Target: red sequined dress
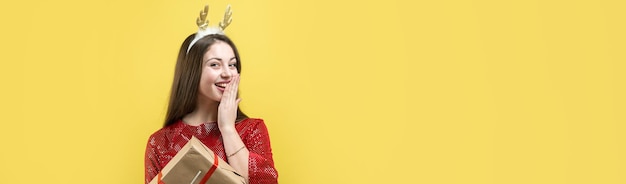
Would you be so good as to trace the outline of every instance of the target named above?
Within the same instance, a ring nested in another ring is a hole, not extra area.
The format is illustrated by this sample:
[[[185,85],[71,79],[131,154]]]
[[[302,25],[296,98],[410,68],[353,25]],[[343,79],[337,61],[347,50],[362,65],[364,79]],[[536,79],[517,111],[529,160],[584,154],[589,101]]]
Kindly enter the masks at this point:
[[[150,182],[158,173],[175,155],[188,141],[191,136],[195,136],[222,159],[227,161],[222,139],[217,123],[207,123],[197,126],[186,125],[181,119],[175,123],[159,130],[151,135],[148,141],[145,156],[145,180],[146,184]],[[235,126],[242,140],[249,151],[249,184],[266,184],[277,183],[278,174],[275,168],[273,160],[268,132],[263,120],[261,119],[248,118],[236,123]]]

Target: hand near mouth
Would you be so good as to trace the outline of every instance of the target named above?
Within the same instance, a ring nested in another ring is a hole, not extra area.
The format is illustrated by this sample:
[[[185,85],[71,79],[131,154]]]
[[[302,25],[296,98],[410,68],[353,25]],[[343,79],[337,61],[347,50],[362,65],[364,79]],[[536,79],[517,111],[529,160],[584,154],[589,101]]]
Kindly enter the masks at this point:
[[[237,98],[237,94],[240,76],[235,74],[231,79],[231,81],[227,84],[222,96],[220,103],[218,107],[218,126],[221,131],[236,131],[234,125],[236,120],[237,114],[238,105],[241,99]]]

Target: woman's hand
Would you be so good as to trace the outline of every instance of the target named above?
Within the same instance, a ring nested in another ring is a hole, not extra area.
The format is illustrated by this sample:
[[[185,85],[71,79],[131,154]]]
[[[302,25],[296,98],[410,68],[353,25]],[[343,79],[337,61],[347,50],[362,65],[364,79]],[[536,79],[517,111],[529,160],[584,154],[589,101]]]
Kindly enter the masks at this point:
[[[249,152],[246,147],[240,136],[235,128],[235,123],[237,116],[238,103],[242,100],[237,98],[237,94],[239,82],[239,75],[235,74],[227,85],[221,99],[218,109],[218,127],[221,133],[225,151],[229,164],[244,177],[247,184],[249,179],[248,172]]]
[[[220,103],[218,107],[218,126],[221,132],[228,131],[236,131],[235,127],[234,125],[237,117],[237,113],[238,105],[241,99],[237,98],[237,94],[239,82],[239,75],[235,74],[227,85],[224,92],[223,91],[222,97]]]

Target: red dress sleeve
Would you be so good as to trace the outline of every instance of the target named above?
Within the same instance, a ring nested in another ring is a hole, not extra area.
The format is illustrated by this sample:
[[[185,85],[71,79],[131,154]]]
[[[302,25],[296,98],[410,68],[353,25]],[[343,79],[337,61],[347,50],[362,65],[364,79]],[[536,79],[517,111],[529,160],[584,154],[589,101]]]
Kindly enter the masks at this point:
[[[245,137],[246,145],[249,151],[249,184],[271,184],[278,183],[277,179],[278,175],[277,171],[274,165],[273,156],[270,143],[270,140],[267,128],[262,119],[255,119],[255,126],[250,130],[251,132]]]
[[[157,175],[161,168],[157,153],[155,142],[155,138],[154,135],[149,138],[146,148],[145,155],[145,183],[147,184]]]

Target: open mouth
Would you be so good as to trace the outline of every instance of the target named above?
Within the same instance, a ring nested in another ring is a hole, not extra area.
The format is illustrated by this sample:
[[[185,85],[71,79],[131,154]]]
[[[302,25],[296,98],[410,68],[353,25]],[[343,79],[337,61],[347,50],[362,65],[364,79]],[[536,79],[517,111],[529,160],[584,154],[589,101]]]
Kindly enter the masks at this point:
[[[229,82],[218,82],[220,83],[215,83],[215,84],[218,88],[218,89],[223,91],[223,89],[224,91]]]

